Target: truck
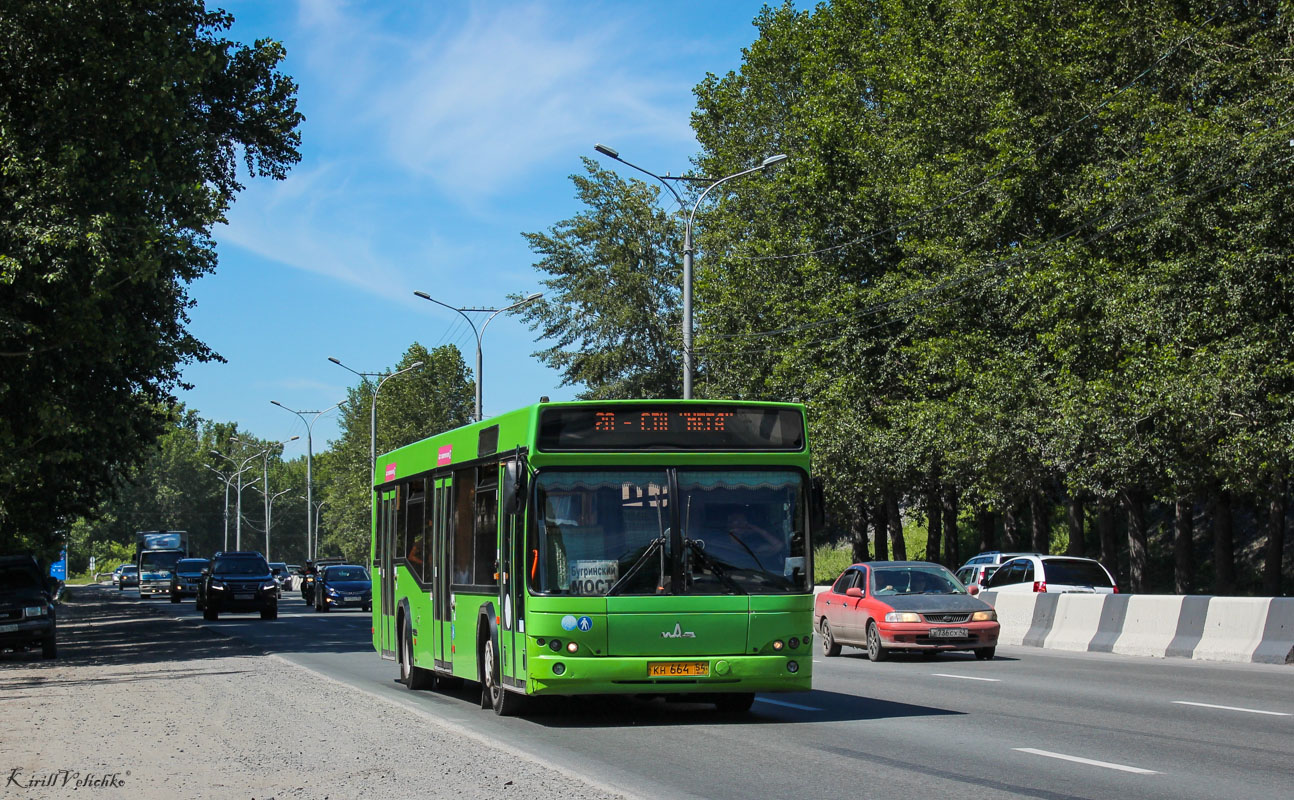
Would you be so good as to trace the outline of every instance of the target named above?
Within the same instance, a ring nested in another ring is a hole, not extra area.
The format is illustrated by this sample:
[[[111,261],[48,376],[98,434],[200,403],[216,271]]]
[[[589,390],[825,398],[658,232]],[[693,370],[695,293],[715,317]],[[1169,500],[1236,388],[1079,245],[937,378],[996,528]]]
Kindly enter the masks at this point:
[[[169,596],[173,572],[179,560],[189,556],[189,541],[187,531],[138,531],[136,537],[135,562],[138,568],[140,598],[158,596]]]

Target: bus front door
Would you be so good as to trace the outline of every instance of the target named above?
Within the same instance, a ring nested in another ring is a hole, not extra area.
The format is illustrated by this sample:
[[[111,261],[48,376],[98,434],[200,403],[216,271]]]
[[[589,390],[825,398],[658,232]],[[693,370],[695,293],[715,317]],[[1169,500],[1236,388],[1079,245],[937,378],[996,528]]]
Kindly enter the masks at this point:
[[[380,494],[381,502],[377,512],[380,516],[378,528],[380,593],[379,598],[380,611],[378,623],[380,630],[381,656],[385,659],[392,660],[396,659],[394,546],[395,526],[397,507],[396,493],[392,491],[385,491]]]
[[[500,492],[499,561],[498,568],[500,616],[499,636],[501,679],[503,685],[525,688],[524,637],[524,620],[525,566],[523,515],[512,513],[506,492]]]

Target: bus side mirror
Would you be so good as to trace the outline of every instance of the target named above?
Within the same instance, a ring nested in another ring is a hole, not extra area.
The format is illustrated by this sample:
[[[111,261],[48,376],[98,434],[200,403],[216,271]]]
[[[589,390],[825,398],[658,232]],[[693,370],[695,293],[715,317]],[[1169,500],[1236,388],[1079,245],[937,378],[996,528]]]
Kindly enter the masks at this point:
[[[811,478],[810,520],[811,531],[815,533],[821,531],[825,525],[825,492],[823,479],[819,477]]]
[[[503,486],[503,505],[505,512],[513,514],[522,513],[525,503],[527,476],[524,462],[518,458],[505,463],[505,468]]]

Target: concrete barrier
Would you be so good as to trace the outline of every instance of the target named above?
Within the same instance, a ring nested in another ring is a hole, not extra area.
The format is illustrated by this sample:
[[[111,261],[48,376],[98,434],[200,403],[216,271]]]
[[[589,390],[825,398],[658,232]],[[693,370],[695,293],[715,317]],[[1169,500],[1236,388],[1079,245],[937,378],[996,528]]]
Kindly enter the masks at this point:
[[[1056,609],[1053,626],[1040,645],[1045,648],[1072,651],[1088,651],[1100,632],[1104,606],[1104,596],[1081,594],[1057,595]]]
[[[1118,605],[1123,605],[1125,609],[1121,623],[1107,652],[1128,655],[1164,657],[1169,646],[1175,638],[1183,606],[1184,596],[1156,595],[1122,595],[1118,601],[1111,601],[1112,609]]]
[[[1273,598],[1269,607],[1268,615],[1261,642],[1254,652],[1252,660],[1259,663],[1294,664],[1294,598]]]
[[[1009,645],[1022,645],[1033,624],[1033,617],[1036,595],[1020,593],[983,593],[978,596],[996,609],[1001,629],[998,644]]]
[[[1212,597],[1209,603],[1200,641],[1192,653],[1192,658],[1199,660],[1234,661],[1251,662],[1255,652],[1262,643],[1271,598]]]

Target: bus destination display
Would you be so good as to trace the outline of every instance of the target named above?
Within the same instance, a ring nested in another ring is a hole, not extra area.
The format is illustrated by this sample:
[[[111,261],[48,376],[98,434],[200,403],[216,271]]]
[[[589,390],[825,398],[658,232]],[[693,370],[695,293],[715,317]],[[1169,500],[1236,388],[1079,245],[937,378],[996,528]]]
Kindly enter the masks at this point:
[[[644,404],[595,407],[550,408],[542,411],[537,446],[542,451],[619,451],[623,450],[762,451],[798,452],[805,448],[803,416],[798,409],[721,405],[689,405],[685,406]]]

